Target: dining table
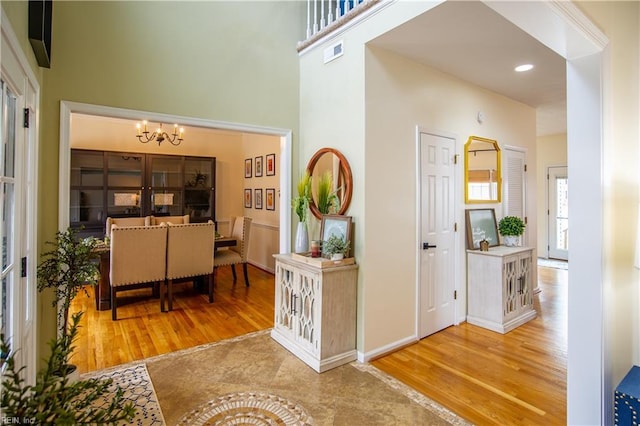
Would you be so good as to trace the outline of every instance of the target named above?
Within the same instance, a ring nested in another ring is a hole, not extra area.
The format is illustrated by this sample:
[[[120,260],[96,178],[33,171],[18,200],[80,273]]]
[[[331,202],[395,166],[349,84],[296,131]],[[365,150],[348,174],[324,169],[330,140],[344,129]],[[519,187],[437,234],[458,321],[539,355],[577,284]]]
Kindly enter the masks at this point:
[[[106,242],[101,242],[94,248],[94,252],[99,256],[99,266],[100,278],[95,289],[95,297],[96,309],[100,311],[111,309],[111,297],[110,272],[110,245]],[[214,247],[216,250],[220,248],[236,246],[237,244],[237,239],[233,237],[217,236],[214,243]]]

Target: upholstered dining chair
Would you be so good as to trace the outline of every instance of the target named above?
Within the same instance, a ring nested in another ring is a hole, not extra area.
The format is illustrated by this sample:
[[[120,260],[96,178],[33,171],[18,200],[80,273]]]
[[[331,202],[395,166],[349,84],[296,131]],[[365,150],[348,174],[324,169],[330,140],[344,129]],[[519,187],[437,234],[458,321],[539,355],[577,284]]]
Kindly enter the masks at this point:
[[[167,226],[141,226],[123,227],[116,225],[111,227],[110,254],[110,275],[112,320],[117,320],[117,291],[152,286],[155,290],[160,282],[164,282],[166,275],[167,236]]]
[[[149,217],[135,217],[119,218],[115,218],[107,217],[105,227],[105,236],[110,236],[110,232],[113,225],[122,226],[149,226]]]
[[[175,216],[153,216],[153,215],[149,217],[149,225],[158,225],[162,223],[182,224],[186,224],[190,223],[190,219],[189,215]]]
[[[168,223],[167,250],[167,264],[166,281],[168,293],[168,311],[172,310],[174,280],[200,276],[205,276],[208,280],[209,303],[213,303],[213,282],[215,229],[212,220],[205,223],[177,224]],[[164,288],[161,292],[161,311],[164,311]]]
[[[231,218],[230,228],[232,237],[236,238],[237,245],[224,250],[217,250],[214,261],[216,267],[230,265],[232,270],[234,284],[237,279],[235,268],[235,264],[242,264],[245,282],[245,284],[248,288],[249,282],[247,268],[247,261],[249,246],[251,226],[252,218],[244,216]]]

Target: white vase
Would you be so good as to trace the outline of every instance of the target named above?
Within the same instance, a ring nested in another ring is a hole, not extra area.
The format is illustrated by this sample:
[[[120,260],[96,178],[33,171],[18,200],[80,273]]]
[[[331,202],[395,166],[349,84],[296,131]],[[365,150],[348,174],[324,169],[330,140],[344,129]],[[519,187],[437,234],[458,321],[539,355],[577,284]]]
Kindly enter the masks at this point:
[[[519,237],[520,236],[503,236],[504,244],[506,246],[510,247],[514,247],[518,245]]]
[[[344,258],[344,254],[342,253],[335,253],[331,255],[331,260],[335,261],[339,260],[343,260]]]
[[[308,232],[305,222],[299,222],[297,228],[295,243],[295,253],[304,253],[308,252],[309,248]]]

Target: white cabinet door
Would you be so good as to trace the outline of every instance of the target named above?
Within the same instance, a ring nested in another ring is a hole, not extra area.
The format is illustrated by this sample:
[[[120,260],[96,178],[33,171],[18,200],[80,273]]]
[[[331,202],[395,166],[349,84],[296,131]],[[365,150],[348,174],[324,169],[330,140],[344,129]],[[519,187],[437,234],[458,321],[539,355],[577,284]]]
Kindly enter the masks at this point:
[[[275,312],[274,327],[279,330],[282,334],[288,335],[292,339],[294,339],[295,331],[295,322],[294,318],[295,314],[293,309],[296,283],[296,272],[292,266],[282,263],[276,263],[276,270],[275,305]]]
[[[299,345],[314,355],[317,355],[319,350],[319,338],[320,334],[318,313],[321,311],[320,286],[320,278],[318,274],[302,270],[298,270],[298,277],[296,280],[298,286],[294,295],[294,305],[296,328],[296,340]]]

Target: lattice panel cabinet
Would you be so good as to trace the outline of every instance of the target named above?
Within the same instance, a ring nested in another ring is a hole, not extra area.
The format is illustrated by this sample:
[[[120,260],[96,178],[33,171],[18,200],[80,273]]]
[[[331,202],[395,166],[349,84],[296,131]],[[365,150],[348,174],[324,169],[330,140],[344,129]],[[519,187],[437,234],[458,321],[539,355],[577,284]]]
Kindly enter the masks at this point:
[[[321,268],[297,260],[288,254],[273,255],[276,259],[275,316],[271,337],[319,373],[323,372],[356,359],[356,317],[357,295],[357,265],[338,266]]]
[[[468,288],[468,307],[467,322],[501,333],[506,333],[536,317],[536,312],[533,306],[533,248],[525,247],[510,247],[500,246],[491,249],[487,252],[472,250],[467,250]]]

